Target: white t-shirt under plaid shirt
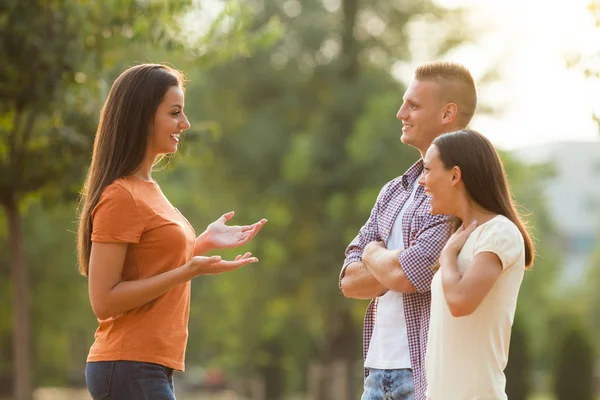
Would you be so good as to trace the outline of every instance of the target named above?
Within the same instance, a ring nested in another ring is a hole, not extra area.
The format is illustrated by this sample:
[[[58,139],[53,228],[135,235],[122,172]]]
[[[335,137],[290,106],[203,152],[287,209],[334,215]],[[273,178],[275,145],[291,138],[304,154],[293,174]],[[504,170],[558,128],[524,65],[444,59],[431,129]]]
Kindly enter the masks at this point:
[[[424,370],[424,362],[429,324],[431,297],[430,289],[431,281],[438,263],[439,254],[451,233],[451,223],[448,216],[431,216],[429,198],[425,195],[423,187],[419,186],[416,190],[413,200],[406,210],[402,223],[404,251],[400,253],[399,261],[404,273],[417,292],[403,294],[403,299],[411,364],[413,371],[415,390],[415,400],[425,400],[426,380]],[[411,194],[412,190],[423,170],[423,161],[419,160],[407,170],[405,174],[389,182],[383,187],[371,212],[370,217],[346,250],[346,256],[340,276],[340,285],[347,266],[353,262],[361,261],[364,248],[370,241],[383,241],[387,243],[397,216]],[[376,318],[378,298],[374,298],[369,305],[365,316],[363,344],[363,353],[366,358]]]

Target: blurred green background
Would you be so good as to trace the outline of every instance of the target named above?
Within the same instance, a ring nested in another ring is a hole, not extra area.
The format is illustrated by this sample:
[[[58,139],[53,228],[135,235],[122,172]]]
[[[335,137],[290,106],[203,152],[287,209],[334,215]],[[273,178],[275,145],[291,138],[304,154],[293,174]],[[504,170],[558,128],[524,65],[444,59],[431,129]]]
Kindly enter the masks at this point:
[[[155,176],[167,196],[200,232],[227,210],[237,211],[232,223],[247,224],[266,217],[269,222],[247,250],[259,257],[260,263],[224,275],[194,279],[186,373],[177,375],[176,390],[180,399],[358,399],[362,389],[362,320],[367,302],[344,299],[336,285],[345,247],[364,223],[382,185],[408,168],[418,157],[417,151],[400,144],[401,123],[395,119],[405,86],[390,72],[399,61],[410,63],[415,22],[436,28],[427,40],[436,59],[476,39],[480,32],[466,23],[468,10],[420,0],[250,0],[244,1],[62,0],[31,1],[3,0],[0,4],[0,387],[1,399],[11,399],[18,386],[19,400],[85,399],[84,362],[97,325],[88,301],[86,279],[78,275],[76,263],[77,196],[88,168],[99,112],[114,78],[129,66],[143,62],[165,62],[187,73],[186,111],[193,128],[184,135],[179,152],[158,167]],[[510,400],[593,399],[597,391],[596,350],[600,342],[600,249],[597,235],[574,236],[562,228],[557,214],[574,206],[555,202],[578,193],[561,187],[569,164],[555,162],[567,153],[585,163],[600,161],[600,148],[594,142],[585,149],[558,146],[558,153],[535,164],[525,152],[501,152],[513,190],[536,239],[538,256],[521,289],[507,372],[507,389]],[[600,192],[586,216],[600,229]],[[497,80],[494,68],[478,76],[478,86]],[[479,113],[496,113],[483,97]],[[575,277],[566,266],[582,264]]]

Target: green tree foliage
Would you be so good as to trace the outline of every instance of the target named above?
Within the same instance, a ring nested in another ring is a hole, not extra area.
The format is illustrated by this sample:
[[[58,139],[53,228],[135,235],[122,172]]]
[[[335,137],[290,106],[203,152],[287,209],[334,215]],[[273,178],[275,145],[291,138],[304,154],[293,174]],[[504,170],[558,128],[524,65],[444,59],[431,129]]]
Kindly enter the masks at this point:
[[[367,302],[344,299],[336,285],[345,247],[365,221],[382,185],[407,169],[418,157],[417,151],[400,144],[401,124],[395,118],[405,88],[391,76],[392,66],[412,62],[409,47],[412,29],[434,27],[440,40],[432,42],[435,55],[442,55],[467,37],[460,11],[446,11],[429,2],[278,0],[227,2],[223,12],[205,34],[195,37],[175,28],[172,21],[188,2],[81,2],[41,3],[29,8],[11,0],[1,14],[2,43],[17,40],[39,42],[44,36],[41,22],[28,30],[7,25],[11,21],[42,19],[53,12],[61,17],[59,43],[42,48],[41,56],[55,72],[47,102],[28,103],[21,120],[36,116],[28,136],[15,131],[15,106],[5,83],[31,71],[27,58],[16,54],[1,67],[0,102],[0,191],[11,193],[11,182],[41,175],[43,186],[16,185],[23,223],[23,258],[30,267],[33,358],[34,379],[37,385],[82,384],[84,362],[96,325],[87,300],[86,281],[76,275],[74,246],[75,206],[73,195],[80,187],[99,110],[111,82],[121,70],[137,62],[169,62],[189,75],[186,108],[193,129],[183,137],[181,152],[173,157],[164,172],[155,174],[165,193],[199,231],[227,210],[236,209],[235,223],[250,223],[264,216],[270,221],[249,248],[262,262],[229,274],[194,279],[187,364],[223,366],[230,377],[262,377],[265,381],[268,398],[282,398],[282,392],[306,390],[308,365],[315,360],[327,366],[340,359],[352,365],[350,380],[360,385],[362,320]],[[533,212],[529,217],[540,254],[534,271],[526,274],[518,306],[528,314],[525,329],[545,329],[545,312],[538,307],[551,299],[552,270],[556,259],[539,184],[545,173],[543,168],[526,168],[503,154],[516,198]],[[0,318],[0,355],[0,375],[12,367],[2,355],[12,353],[9,299],[9,264],[0,257]],[[0,238],[18,237],[8,233],[8,213],[0,215]],[[537,340],[532,345],[532,356],[543,352]],[[0,245],[0,256],[11,254],[10,247]],[[11,156],[11,139],[21,150]],[[49,199],[57,203],[49,212]],[[46,5],[52,12],[39,10]]]
[[[594,375],[595,353],[589,330],[580,321],[570,321],[562,332],[560,345],[557,349],[557,359],[554,380],[554,384],[555,394],[558,400],[578,399],[583,400],[591,400],[595,398],[594,383]]]
[[[501,156],[507,173],[511,189],[519,211],[527,225],[528,230],[534,241],[536,256],[532,270],[526,271],[519,295],[517,314],[523,317],[520,322],[524,325],[525,332],[535,332],[536,340],[531,341],[531,367],[549,373],[550,358],[548,348],[552,340],[550,327],[550,322],[555,316],[555,310],[557,306],[557,293],[556,280],[558,268],[561,264],[561,238],[553,224],[551,216],[546,206],[543,188],[544,181],[552,177],[555,171],[551,164],[526,165],[517,161],[508,152],[502,152]],[[544,303],[546,307],[539,307]]]
[[[188,2],[113,2],[49,1],[30,3],[8,0],[0,4],[0,43],[2,47],[0,69],[0,180],[0,205],[6,214],[9,230],[12,277],[13,356],[15,386],[14,391],[16,400],[29,400],[32,395],[31,379],[30,280],[26,266],[22,232],[21,212],[26,200],[32,197],[40,197],[48,202],[62,199],[76,193],[88,158],[95,120],[85,116],[98,110],[102,83],[100,70],[104,65],[105,49],[118,41],[156,39],[167,33],[163,27],[164,18],[151,18],[162,15],[172,15]],[[96,78],[89,81],[92,85],[85,85],[88,75]],[[149,17],[139,17],[144,13],[149,13]]]
[[[362,316],[366,303],[344,299],[336,285],[345,247],[365,221],[382,185],[408,168],[418,157],[418,152],[400,144],[401,125],[394,117],[402,101],[403,87],[389,75],[395,61],[408,61],[409,26],[416,21],[436,21],[449,29],[461,20],[458,13],[446,12],[427,2],[394,3],[379,1],[365,3],[347,0],[339,2],[252,1],[257,25],[275,16],[280,20],[283,37],[275,46],[192,75],[186,102],[195,111],[187,113],[203,121],[202,130],[189,133],[185,141],[186,196],[198,192],[213,214],[196,216],[206,222],[229,209],[236,209],[241,220],[270,219],[257,242],[251,246],[262,263],[221,278],[196,280],[190,330],[200,340],[189,343],[188,361],[201,363],[210,360],[240,374],[261,376],[275,384],[280,374],[267,367],[276,362],[289,378],[284,387],[266,385],[270,397],[282,397],[277,391],[305,389],[308,362],[316,359],[326,364],[342,359],[354,365],[352,379],[360,372]],[[185,207],[186,215],[195,216],[196,202]],[[179,181],[167,189],[175,191]]]
[[[529,343],[528,332],[525,326],[521,321],[522,317],[517,316],[513,324],[509,349],[509,360],[505,370],[506,380],[506,393],[509,399],[514,400],[527,400],[531,390],[531,357],[529,349]]]

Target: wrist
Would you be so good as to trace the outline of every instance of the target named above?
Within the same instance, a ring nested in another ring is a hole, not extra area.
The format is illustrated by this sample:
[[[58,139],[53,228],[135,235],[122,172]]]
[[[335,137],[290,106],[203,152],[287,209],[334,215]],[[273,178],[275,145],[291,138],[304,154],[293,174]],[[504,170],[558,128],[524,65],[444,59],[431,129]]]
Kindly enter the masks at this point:
[[[362,256],[362,260],[364,264],[369,264],[373,263],[377,255],[377,248],[371,245],[367,245],[367,246],[364,251]]]
[[[196,238],[195,246],[194,251],[194,255],[199,256],[204,254],[211,250],[214,247],[210,242],[208,238],[208,234],[206,230]]]
[[[451,251],[442,251],[439,258],[441,266],[442,265],[449,263],[448,262],[456,259],[458,254]]]
[[[191,260],[178,268],[179,283],[183,283],[191,280],[200,274],[196,271],[194,267],[193,269],[192,261]]]

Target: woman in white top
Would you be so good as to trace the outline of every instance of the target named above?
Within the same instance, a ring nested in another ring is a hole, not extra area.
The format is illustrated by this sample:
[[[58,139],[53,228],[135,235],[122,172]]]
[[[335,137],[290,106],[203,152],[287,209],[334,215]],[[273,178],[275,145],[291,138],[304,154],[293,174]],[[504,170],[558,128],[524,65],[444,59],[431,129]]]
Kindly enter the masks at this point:
[[[424,156],[424,172],[419,182],[431,197],[431,213],[456,216],[456,226],[460,226],[448,241],[440,256],[440,265],[431,285],[432,298],[430,327],[426,358],[427,398],[434,400],[506,400],[504,368],[507,364],[510,336],[519,290],[525,269],[531,265],[534,257],[533,244],[514,206],[501,160],[490,141],[479,133],[468,129],[438,136]]]

